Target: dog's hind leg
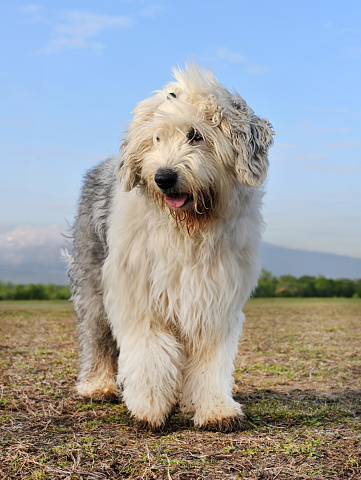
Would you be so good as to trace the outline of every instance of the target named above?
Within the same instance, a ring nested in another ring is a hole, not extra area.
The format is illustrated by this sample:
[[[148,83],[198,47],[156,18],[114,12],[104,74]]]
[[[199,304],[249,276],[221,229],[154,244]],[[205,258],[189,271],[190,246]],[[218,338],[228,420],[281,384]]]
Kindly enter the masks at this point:
[[[74,250],[69,262],[68,273],[70,278],[73,304],[77,316],[78,334],[81,349],[80,358],[80,368],[77,389],[81,395],[93,398],[106,398],[117,393],[116,379],[118,350],[105,314],[103,302],[102,269],[107,252],[106,235],[106,222],[113,188],[116,178],[114,171],[118,161],[113,157],[87,173],[83,187],[78,212],[74,226]]]
[[[98,399],[104,399],[116,395],[118,391],[116,383],[118,349],[107,320],[103,304],[103,294],[101,282],[101,268],[97,267],[94,251],[77,248],[69,266],[69,275],[72,281],[72,300],[77,317],[78,331],[78,336],[80,343],[80,369],[78,378],[77,391],[83,396]]]
[[[78,323],[78,334],[81,348],[80,359],[80,369],[78,378],[77,391],[83,396],[96,399],[106,399],[117,395],[118,391],[116,381],[118,349],[110,328],[107,322],[103,308],[92,299],[87,306],[87,310],[83,312],[83,316]]]

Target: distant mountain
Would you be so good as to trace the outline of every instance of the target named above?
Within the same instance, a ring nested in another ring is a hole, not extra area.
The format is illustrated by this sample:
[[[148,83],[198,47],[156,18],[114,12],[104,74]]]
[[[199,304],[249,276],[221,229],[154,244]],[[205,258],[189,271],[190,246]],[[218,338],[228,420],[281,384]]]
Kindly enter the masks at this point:
[[[316,276],[322,275],[328,278],[340,278],[357,279],[361,278],[361,259],[345,256],[331,254],[290,249],[263,242],[261,245],[260,253],[262,268],[266,269],[276,276],[288,274],[298,277],[305,275]]]
[[[67,285],[69,282],[66,272],[66,267],[64,263],[58,262],[46,265],[39,263],[30,263],[16,264],[0,264],[0,281],[9,281],[16,284],[22,284],[39,283],[61,285]]]
[[[361,259],[337,255],[284,248],[266,243],[262,243],[260,253],[262,267],[276,276],[291,274],[297,277],[304,275],[318,276],[322,275],[329,278],[347,278],[352,279],[361,278]],[[67,284],[66,265],[60,258],[60,245],[49,244],[38,247],[26,247],[17,252],[18,256],[21,252],[21,261],[13,261],[9,258],[0,255],[0,280],[16,283],[52,283],[60,285]]]

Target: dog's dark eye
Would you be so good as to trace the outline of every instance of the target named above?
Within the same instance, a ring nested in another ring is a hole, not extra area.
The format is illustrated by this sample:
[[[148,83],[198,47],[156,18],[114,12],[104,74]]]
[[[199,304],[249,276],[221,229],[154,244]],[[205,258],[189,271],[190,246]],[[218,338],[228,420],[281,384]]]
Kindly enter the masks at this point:
[[[203,138],[201,134],[194,129],[192,127],[187,134],[187,138],[189,142],[191,145],[195,145],[199,142],[203,140]]]

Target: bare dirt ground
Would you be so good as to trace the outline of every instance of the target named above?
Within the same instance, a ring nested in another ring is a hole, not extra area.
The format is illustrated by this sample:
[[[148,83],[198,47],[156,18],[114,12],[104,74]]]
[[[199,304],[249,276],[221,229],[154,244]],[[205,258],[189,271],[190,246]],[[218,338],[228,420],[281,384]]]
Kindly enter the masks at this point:
[[[168,479],[361,479],[361,300],[275,300],[252,300],[246,307],[246,323],[236,363],[234,397],[243,404],[250,423],[248,431],[227,434],[197,429],[176,410],[166,431],[155,433],[141,429],[131,417],[123,403],[93,403],[77,397],[74,390],[77,368],[77,346],[73,312],[67,303],[0,303],[0,436],[0,479]]]

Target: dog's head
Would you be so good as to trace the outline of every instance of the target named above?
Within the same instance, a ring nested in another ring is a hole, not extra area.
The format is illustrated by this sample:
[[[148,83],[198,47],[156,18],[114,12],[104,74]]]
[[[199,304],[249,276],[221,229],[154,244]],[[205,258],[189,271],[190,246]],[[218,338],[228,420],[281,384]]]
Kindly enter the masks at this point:
[[[143,101],[137,106],[125,140],[122,146],[123,163],[121,175],[125,190],[130,190],[137,186],[141,187],[142,191],[174,217],[179,225],[191,232],[198,227],[206,224],[227,202],[226,198],[238,182],[246,187],[260,188],[266,176],[268,167],[268,150],[272,142],[273,129],[270,123],[256,116],[239,94],[227,91],[217,80],[211,71],[199,69],[196,65],[188,65],[185,71],[177,70],[173,72],[175,80],[152,97]]]

